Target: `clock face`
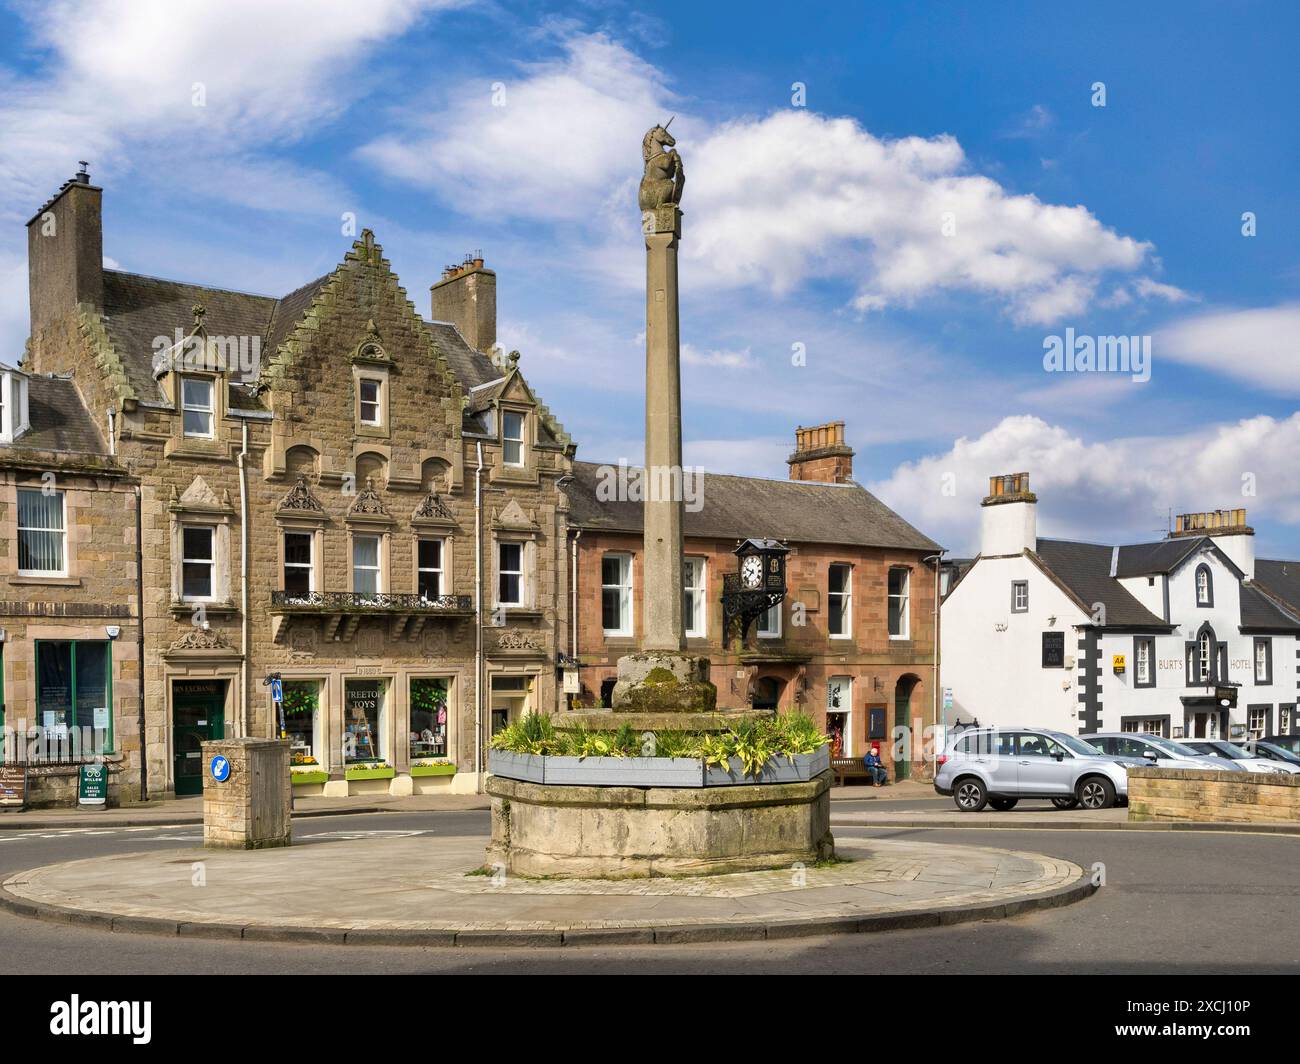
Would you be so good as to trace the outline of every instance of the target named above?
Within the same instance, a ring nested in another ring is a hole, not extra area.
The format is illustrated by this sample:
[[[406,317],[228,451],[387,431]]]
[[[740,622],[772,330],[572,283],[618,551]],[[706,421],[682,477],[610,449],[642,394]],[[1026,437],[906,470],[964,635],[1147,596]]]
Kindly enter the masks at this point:
[[[763,571],[762,559],[757,556],[749,556],[743,560],[741,570],[742,583],[747,587],[756,589],[761,586]]]

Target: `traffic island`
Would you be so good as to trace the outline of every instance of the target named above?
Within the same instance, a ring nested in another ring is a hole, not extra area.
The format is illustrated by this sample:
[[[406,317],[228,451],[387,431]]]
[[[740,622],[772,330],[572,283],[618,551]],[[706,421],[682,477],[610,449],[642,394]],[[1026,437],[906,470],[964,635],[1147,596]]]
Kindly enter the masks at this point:
[[[654,944],[768,939],[917,928],[1008,917],[1085,899],[1097,888],[1078,865],[1034,853],[899,840],[854,840],[840,845],[838,861],[724,875],[626,879],[532,879],[481,868],[482,837],[431,837],[414,832],[406,837],[299,839],[295,846],[247,853],[193,849],[101,857],[47,866],[8,877],[0,891],[0,906],[20,915],[104,930],[213,938],[397,946],[549,946]]]

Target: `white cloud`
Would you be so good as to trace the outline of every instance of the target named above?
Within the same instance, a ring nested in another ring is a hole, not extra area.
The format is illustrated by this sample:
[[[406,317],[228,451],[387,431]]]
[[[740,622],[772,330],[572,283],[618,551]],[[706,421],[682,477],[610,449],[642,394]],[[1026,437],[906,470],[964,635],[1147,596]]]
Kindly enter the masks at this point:
[[[92,162],[92,176],[144,163],[166,169],[173,180],[188,177],[196,150],[206,163],[216,153],[237,153],[248,144],[262,147],[301,135],[322,118],[338,112],[363,82],[346,77],[378,42],[408,30],[424,12],[448,0],[281,0],[273,5],[257,0],[59,0],[21,8],[39,47],[47,49],[46,75],[28,80],[6,73],[0,100],[0,197],[13,215],[30,215],[83,158]]]
[[[1242,310],[1219,310],[1183,319],[1158,332],[1153,339],[1153,360],[1170,359],[1222,374],[1277,394],[1300,395],[1300,303],[1292,302],[1270,307]]]
[[[1300,480],[1293,475],[1294,455],[1300,445],[1300,413],[1281,419],[1259,416],[1163,438],[1137,436],[1093,443],[1037,417],[1008,416],[978,437],[957,439],[948,451],[900,465],[889,478],[872,485],[870,489],[923,530],[960,555],[978,551],[980,504],[992,475],[1029,471],[1031,487],[1039,498],[1039,535],[1097,542],[1157,540],[1171,510],[1177,513],[1245,505],[1254,524],[1300,524]],[[1296,553],[1294,529],[1273,528],[1267,534]],[[1242,494],[1246,485],[1253,485],[1254,495]]]
[[[379,137],[360,149],[362,156],[398,178],[433,188],[453,206],[472,213],[532,217],[550,221],[589,219],[607,200],[617,201],[634,222],[636,213],[635,191],[641,136],[656,121],[666,121],[669,97],[659,87],[661,79],[653,67],[601,33],[567,37],[560,58],[518,66],[519,77],[508,68],[457,87],[447,100],[426,106],[423,102],[408,131]]]
[[[678,109],[673,132],[681,140],[686,172],[684,262],[694,284],[736,288],[758,286],[780,295],[818,276],[846,280],[856,287],[853,304],[860,312],[909,303],[948,289],[988,295],[1018,320],[1045,324],[1082,311],[1092,302],[1100,277],[1138,270],[1149,257],[1150,245],[1107,228],[1083,206],[1059,206],[1010,192],[990,178],[972,172],[962,148],[952,136],[879,139],[851,119],[823,117],[800,109],[711,123]],[[490,76],[454,90],[446,101],[414,105],[408,131],[376,138],[362,149],[363,156],[395,176],[433,186],[456,207],[487,217],[512,216],[571,226],[566,238],[591,246],[590,260],[619,282],[640,283],[627,255],[616,253],[635,230],[640,135],[673,106],[662,74],[608,36],[574,34],[565,39],[560,57],[521,68],[521,77],[503,77],[505,106],[493,106]],[[955,222],[955,232],[944,235],[945,217]],[[1051,119],[1043,111],[1030,117],[1041,124]]]
[[[754,360],[749,347],[738,350],[703,350],[688,342],[682,342],[681,347],[681,361],[685,364],[728,370],[753,368]]]

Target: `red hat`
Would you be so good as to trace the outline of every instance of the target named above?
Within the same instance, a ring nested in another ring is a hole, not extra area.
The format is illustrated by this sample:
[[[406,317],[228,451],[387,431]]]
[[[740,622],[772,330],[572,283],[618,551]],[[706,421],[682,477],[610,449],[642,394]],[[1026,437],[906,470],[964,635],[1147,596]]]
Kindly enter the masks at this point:
[[[877,753],[878,754],[880,750],[880,746],[878,742],[873,742],[871,749],[873,753]]]

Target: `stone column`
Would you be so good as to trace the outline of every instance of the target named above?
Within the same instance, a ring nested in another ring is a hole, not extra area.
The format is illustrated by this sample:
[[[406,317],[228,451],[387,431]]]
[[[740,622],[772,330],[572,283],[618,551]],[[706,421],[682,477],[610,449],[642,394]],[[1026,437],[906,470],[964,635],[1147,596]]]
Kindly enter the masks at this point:
[[[681,232],[681,210],[676,204],[668,204],[642,212],[647,259],[646,348],[646,411],[643,598],[643,649],[647,651],[681,651],[684,647],[683,602],[683,538],[682,447],[677,253]]]

